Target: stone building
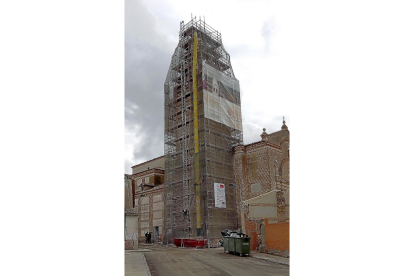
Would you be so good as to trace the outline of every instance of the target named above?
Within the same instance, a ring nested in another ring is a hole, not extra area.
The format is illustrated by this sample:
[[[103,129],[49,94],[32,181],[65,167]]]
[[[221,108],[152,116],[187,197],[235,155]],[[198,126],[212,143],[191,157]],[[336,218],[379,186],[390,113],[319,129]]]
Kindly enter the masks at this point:
[[[124,185],[125,197],[124,210],[126,211],[134,207],[133,205],[134,199],[134,191],[132,183],[132,179],[130,179],[130,175],[126,174],[124,174]]]
[[[164,221],[164,157],[162,156],[132,167],[133,173],[130,177],[132,181],[134,189],[134,210],[138,214],[137,229],[137,239],[141,242],[145,242],[145,233],[151,232],[153,241],[157,242],[163,238]]]
[[[131,179],[131,175],[125,174],[124,177],[125,202],[124,207],[124,231],[125,249],[136,249],[138,244],[138,212],[134,206],[134,189],[133,180]]]
[[[251,236],[251,249],[280,255],[289,256],[289,131],[283,119],[283,124],[280,131],[268,134],[264,128],[260,141],[246,145],[235,145],[234,153],[235,182],[241,189],[241,200],[238,194],[237,202],[243,201],[243,212],[239,212],[239,218],[244,232]]]
[[[228,187],[233,181],[233,145],[242,143],[242,124],[240,90],[240,84],[233,71],[229,54],[225,48],[220,33],[203,21],[193,18],[188,22],[181,21],[178,44],[172,56],[170,66],[164,84],[164,116],[165,192],[165,223],[166,229],[165,242],[172,242],[173,238],[188,237],[221,238],[221,231],[226,228],[235,228],[237,223],[237,213],[234,195]],[[216,202],[214,195],[217,184],[223,193],[221,203]],[[224,206],[226,201],[229,206]]]

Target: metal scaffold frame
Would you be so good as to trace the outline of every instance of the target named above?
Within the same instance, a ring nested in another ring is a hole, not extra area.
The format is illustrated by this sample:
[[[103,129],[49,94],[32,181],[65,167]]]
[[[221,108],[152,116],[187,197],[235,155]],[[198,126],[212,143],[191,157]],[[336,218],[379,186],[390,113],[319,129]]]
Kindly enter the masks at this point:
[[[220,231],[226,228],[235,228],[237,224],[237,213],[236,198],[232,190],[227,186],[234,181],[232,147],[243,142],[243,135],[241,126],[240,90],[238,81],[235,77],[230,61],[230,56],[224,48],[220,33],[212,28],[203,21],[193,18],[186,24],[180,22],[179,42],[172,57],[170,66],[164,86],[165,100],[165,143],[164,148],[165,154],[164,243],[171,242],[173,238],[201,236],[205,238],[213,239],[221,236]],[[223,183],[226,187],[227,208],[216,208],[214,200],[214,183]]]

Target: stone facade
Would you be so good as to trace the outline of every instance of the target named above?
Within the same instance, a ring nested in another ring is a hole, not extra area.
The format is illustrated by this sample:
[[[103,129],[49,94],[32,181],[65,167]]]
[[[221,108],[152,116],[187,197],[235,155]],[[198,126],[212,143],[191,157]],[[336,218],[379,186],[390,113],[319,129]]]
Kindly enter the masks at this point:
[[[125,206],[126,210],[125,227],[125,246],[129,248],[131,246],[135,247],[140,242],[145,242],[145,232],[151,232],[153,242],[157,242],[163,238],[164,221],[164,157],[162,156],[132,167],[133,171],[133,175],[125,175]],[[129,194],[132,194],[133,201],[131,207],[131,203]]]
[[[151,232],[153,242],[157,242],[162,240],[164,228],[164,170],[161,168],[152,168],[145,170],[141,170],[131,176],[132,182],[135,189],[134,200],[134,207],[136,208],[139,215],[137,237],[140,242],[145,242],[145,232]],[[147,167],[152,164],[149,161],[135,166],[132,168],[142,168],[143,166]],[[159,163],[164,158],[162,157],[154,159]]]
[[[132,179],[130,179],[130,175],[125,174],[124,177],[124,181],[125,199],[124,210],[126,211],[134,207],[133,205],[134,197],[134,189],[132,185]]]
[[[264,130],[261,141],[246,145],[239,145],[235,147],[234,155],[235,180],[242,188],[243,200],[247,200],[258,195],[268,192],[272,190],[279,189],[284,192],[289,190],[289,141],[288,137],[282,140],[282,144],[275,144],[269,141],[268,137],[274,134],[268,135]],[[288,130],[281,130],[288,135]]]
[[[140,216],[138,227],[139,230],[138,235],[138,239],[141,243],[145,241],[145,232],[151,232],[152,236],[152,241],[155,243],[162,241],[164,228],[164,183],[157,186],[148,190],[142,191],[136,193],[136,198],[138,209]]]
[[[135,191],[135,196],[136,194],[137,192],[144,191],[151,189],[159,185],[164,183],[164,170],[162,169],[148,169],[148,170],[137,173],[131,176],[133,180],[134,189]],[[135,197],[135,202],[134,206],[137,206],[137,198]]]
[[[264,128],[261,137],[261,141],[245,145],[239,145],[234,148],[234,165],[236,185],[241,186],[242,198],[237,197],[237,202],[243,201],[243,214],[238,213],[244,232],[251,236],[251,249],[265,252],[269,252],[285,256],[289,256],[289,229],[289,209],[289,162],[289,131],[283,120],[283,125],[280,131],[268,134]],[[271,194],[272,198],[268,203],[259,201],[262,196]]]
[[[138,212],[137,208],[131,208],[125,212],[125,249],[137,249],[138,247]]]
[[[125,174],[124,177],[124,188],[125,192],[124,211],[124,231],[125,249],[136,249],[137,245],[138,225],[137,227],[138,219],[138,214],[136,209],[134,209],[134,191],[133,180],[131,179],[131,175]]]

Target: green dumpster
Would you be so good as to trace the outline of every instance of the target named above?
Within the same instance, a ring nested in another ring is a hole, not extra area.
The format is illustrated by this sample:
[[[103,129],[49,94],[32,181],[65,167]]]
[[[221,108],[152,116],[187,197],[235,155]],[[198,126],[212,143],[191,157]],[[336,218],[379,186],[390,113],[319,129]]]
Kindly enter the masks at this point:
[[[234,255],[235,251],[235,242],[234,244],[235,237],[228,237],[228,245],[229,243],[228,249],[229,253],[233,253]]]
[[[234,252],[238,255],[245,255],[250,254],[250,237],[243,237],[239,238],[234,238],[235,250]]]
[[[229,251],[229,237],[225,236],[223,241],[224,251],[224,252]]]

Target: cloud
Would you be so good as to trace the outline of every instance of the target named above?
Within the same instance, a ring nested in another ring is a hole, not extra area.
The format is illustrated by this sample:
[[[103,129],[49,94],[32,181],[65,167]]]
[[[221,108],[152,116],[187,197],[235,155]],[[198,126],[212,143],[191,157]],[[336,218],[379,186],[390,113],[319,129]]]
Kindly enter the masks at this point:
[[[163,37],[157,30],[156,25],[156,19],[140,1],[126,1],[125,10],[125,119],[125,148],[132,151],[132,156],[125,152],[126,173],[130,173],[131,169],[126,167],[128,166],[163,155],[164,111],[164,97],[163,86],[173,51],[166,45],[162,45]]]
[[[275,23],[273,17],[270,18],[264,22],[261,30],[261,34],[263,38],[265,41],[265,52],[268,53],[271,48],[272,38],[274,38],[274,37],[276,33],[276,28]]]

